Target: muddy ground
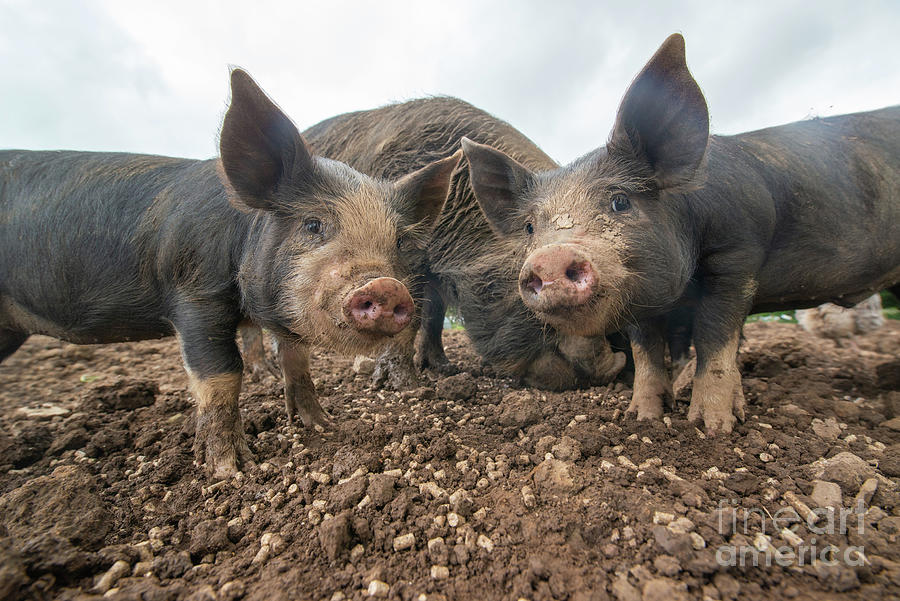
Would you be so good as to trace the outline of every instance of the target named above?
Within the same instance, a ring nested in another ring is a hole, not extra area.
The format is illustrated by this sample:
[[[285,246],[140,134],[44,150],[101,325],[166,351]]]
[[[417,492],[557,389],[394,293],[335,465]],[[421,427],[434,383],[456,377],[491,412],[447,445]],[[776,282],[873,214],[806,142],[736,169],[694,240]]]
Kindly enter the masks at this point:
[[[762,599],[898,599],[900,593],[900,375],[900,322],[895,322],[843,349],[788,324],[748,324],[740,356],[750,412],[733,434],[709,440],[685,419],[689,388],[664,423],[639,423],[623,418],[632,391],[627,383],[557,394],[524,389],[482,367],[461,332],[447,333],[448,354],[462,372],[447,379],[425,374],[421,389],[399,393],[374,390],[348,359],[316,352],[313,371],[324,405],[336,419],[337,431],[323,433],[287,426],[279,382],[271,376],[246,384],[240,406],[257,465],[233,480],[212,483],[192,461],[193,408],[174,340],[88,347],[35,336],[0,369],[0,599],[116,599],[464,599],[595,600]],[[793,505],[814,512],[809,523],[797,521]],[[863,514],[849,513],[860,501]]]

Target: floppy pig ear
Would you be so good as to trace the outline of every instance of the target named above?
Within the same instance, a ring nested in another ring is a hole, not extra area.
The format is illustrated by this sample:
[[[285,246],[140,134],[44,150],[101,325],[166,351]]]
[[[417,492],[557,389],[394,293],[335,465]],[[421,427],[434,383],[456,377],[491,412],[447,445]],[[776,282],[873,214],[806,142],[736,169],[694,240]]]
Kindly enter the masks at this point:
[[[489,146],[476,143],[466,138],[461,138],[462,146],[469,165],[470,181],[475,197],[493,230],[500,235],[507,235],[519,229],[520,225],[516,218],[521,197],[533,178],[532,172],[504,153]]]
[[[454,155],[434,162],[398,180],[395,185],[401,192],[401,196],[406,199],[408,209],[413,223],[420,223],[429,228],[433,226],[447,198],[452,175],[462,156],[461,151],[457,151]]]
[[[298,184],[312,175],[314,168],[313,160],[297,129],[286,115],[273,103],[247,73],[240,69],[234,69],[231,74],[232,97],[230,106],[225,116],[220,136],[220,148],[221,162],[226,182],[235,192],[235,199],[250,208],[269,210],[277,208],[276,193],[286,183]]]
[[[633,81],[621,103],[609,143],[610,152],[624,152],[646,161],[654,172],[654,178],[661,189],[688,188],[700,182],[699,171],[707,148],[709,133],[709,117],[705,97],[686,66],[684,40],[680,34],[672,34],[662,45]]]

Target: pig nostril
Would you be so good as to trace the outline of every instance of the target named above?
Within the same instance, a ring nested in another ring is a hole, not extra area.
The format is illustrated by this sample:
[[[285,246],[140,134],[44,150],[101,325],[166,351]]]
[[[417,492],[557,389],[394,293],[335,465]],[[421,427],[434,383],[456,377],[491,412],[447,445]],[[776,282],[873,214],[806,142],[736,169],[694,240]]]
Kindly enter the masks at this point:
[[[527,288],[531,290],[535,294],[540,294],[544,284],[543,279],[537,276],[533,276],[526,285]]]
[[[366,301],[365,301],[360,305],[360,309],[363,311],[368,311],[372,306],[372,302],[368,300]]]
[[[573,263],[566,269],[565,274],[566,278],[571,282],[576,284],[588,284],[591,279],[591,270],[586,262],[576,262],[578,263]]]
[[[396,307],[393,312],[395,318],[403,319],[409,315],[410,311],[409,307],[401,304]]]

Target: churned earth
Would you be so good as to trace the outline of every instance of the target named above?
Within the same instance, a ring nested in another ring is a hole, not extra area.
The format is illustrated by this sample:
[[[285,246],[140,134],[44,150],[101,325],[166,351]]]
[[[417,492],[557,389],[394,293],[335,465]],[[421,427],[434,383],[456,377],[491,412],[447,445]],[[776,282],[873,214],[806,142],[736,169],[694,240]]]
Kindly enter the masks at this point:
[[[632,392],[629,383],[553,394],[522,387],[483,368],[461,332],[446,333],[448,355],[462,370],[450,378],[426,374],[419,389],[400,393],[371,389],[367,373],[372,364],[317,351],[312,369],[323,404],[335,418],[336,430],[323,433],[287,425],[279,380],[272,376],[247,382],[240,399],[244,425],[258,463],[233,479],[212,483],[193,462],[193,407],[175,340],[88,347],[36,336],[0,366],[0,599],[270,600],[287,599],[663,600],[696,599],[897,599],[900,592],[900,324],[896,321],[842,349],[788,324],[749,323],[740,355],[749,415],[733,434],[710,439],[685,420],[689,388],[681,389],[676,410],[659,423],[639,423],[623,418]]]

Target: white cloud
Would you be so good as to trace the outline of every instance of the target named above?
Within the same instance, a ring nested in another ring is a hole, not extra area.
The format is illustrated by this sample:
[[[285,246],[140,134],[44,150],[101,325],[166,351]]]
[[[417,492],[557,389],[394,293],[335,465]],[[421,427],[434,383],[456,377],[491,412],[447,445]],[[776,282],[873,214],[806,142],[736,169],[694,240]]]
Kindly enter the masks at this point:
[[[558,159],[566,162],[604,142],[620,99],[632,77],[668,34],[678,30],[686,36],[689,65],[707,95],[715,131],[732,133],[812,116],[869,109],[900,102],[900,37],[895,33],[900,7],[896,2],[868,2],[858,7],[841,2],[674,3],[524,2],[336,2],[324,3],[159,1],[136,3],[101,0],[85,2],[0,0],[0,147],[103,149],[203,157],[215,154],[215,137],[226,104],[228,65],[245,67],[302,128],[338,113],[435,93],[459,96],[509,121]]]

